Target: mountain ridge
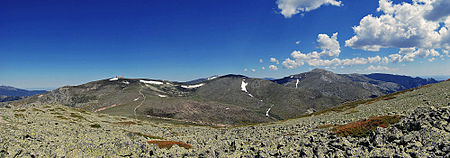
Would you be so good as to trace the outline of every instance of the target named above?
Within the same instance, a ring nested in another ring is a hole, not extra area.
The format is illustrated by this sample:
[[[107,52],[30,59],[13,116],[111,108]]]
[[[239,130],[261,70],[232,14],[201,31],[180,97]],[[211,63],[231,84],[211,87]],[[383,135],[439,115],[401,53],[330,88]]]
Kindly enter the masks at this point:
[[[21,104],[38,102],[43,103],[55,103],[97,112],[130,117],[138,117],[144,119],[167,119],[213,125],[230,125],[268,122],[296,117],[335,106],[341,103],[362,99],[372,98],[405,89],[405,87],[395,83],[372,79],[360,74],[338,74],[322,69],[315,69],[311,71],[298,74],[275,80],[268,80],[233,74],[224,75],[189,84],[185,82],[177,82],[139,78],[135,79],[125,78],[111,78],[90,82],[80,85],[62,87],[45,94],[31,97],[17,101],[12,104]]]

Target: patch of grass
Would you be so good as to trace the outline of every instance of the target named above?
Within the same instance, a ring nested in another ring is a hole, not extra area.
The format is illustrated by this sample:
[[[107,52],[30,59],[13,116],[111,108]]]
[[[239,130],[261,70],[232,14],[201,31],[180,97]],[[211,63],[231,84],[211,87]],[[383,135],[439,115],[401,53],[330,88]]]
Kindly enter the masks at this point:
[[[14,110],[14,112],[25,112],[27,110],[25,109],[16,109],[18,110]]]
[[[151,141],[147,141],[147,143],[152,144],[157,144],[160,149],[164,148],[169,149],[174,145],[177,145],[186,149],[191,149],[192,147],[192,146],[183,142],[169,141],[157,140],[153,140]]]
[[[100,128],[102,127],[98,124],[91,124],[90,127],[95,128]]]
[[[333,125],[331,124],[327,124],[323,125],[320,125],[315,128],[317,129],[323,129],[333,127]]]
[[[72,110],[85,114],[89,114],[88,113],[86,110],[77,108],[73,108]]]
[[[22,114],[15,114],[13,115],[17,118],[24,118],[26,117]]]
[[[80,119],[84,119],[84,117],[80,115],[75,113],[71,113],[70,116],[71,117]]]
[[[50,114],[57,115],[63,115],[63,114],[58,112],[54,112]]]
[[[350,111],[344,114],[346,114],[347,115],[359,112],[358,110],[353,110],[351,111]]]
[[[37,108],[32,108],[32,111],[36,111],[44,113],[46,112],[42,110]]]
[[[7,105],[4,107],[10,109],[12,107],[8,105]]]
[[[385,115],[383,116],[374,117],[367,119],[369,120],[363,120],[356,122],[350,123],[343,125],[338,126],[331,129],[332,132],[340,136],[344,136],[361,137],[367,136],[370,132],[374,130],[378,127],[387,128],[391,124],[393,124],[399,122],[401,118],[401,116],[395,115]]]
[[[141,133],[137,132],[130,132],[135,135],[141,136],[148,139],[165,139],[163,137],[155,136]]]
[[[54,116],[57,118],[65,120],[69,120],[69,118],[62,116]]]

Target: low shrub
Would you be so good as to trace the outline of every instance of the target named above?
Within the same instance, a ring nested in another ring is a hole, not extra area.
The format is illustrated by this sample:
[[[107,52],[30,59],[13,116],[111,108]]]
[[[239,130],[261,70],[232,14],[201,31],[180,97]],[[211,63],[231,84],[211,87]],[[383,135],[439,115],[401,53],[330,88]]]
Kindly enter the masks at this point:
[[[192,146],[183,142],[169,141],[157,140],[153,140],[151,141],[147,141],[147,143],[152,144],[157,144],[160,149],[164,148],[169,149],[174,145],[179,145],[177,146],[182,147],[186,149],[191,149],[192,147]]]
[[[331,129],[331,131],[340,136],[344,136],[361,137],[367,136],[370,132],[374,130],[378,127],[387,128],[391,124],[393,124],[399,122],[401,118],[401,116],[395,115],[385,115],[383,116],[374,117],[367,119],[369,120],[363,120],[356,122],[350,123],[343,125],[338,126]]]
[[[90,127],[95,128],[99,128],[102,127],[98,124],[91,124]]]

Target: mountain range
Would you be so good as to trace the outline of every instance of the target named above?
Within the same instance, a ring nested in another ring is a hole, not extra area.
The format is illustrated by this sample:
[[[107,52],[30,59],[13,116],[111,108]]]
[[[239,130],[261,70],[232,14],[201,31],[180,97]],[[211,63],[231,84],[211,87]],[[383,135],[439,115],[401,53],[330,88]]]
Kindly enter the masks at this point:
[[[48,92],[49,91],[41,90],[34,90],[30,91],[30,90],[21,89],[9,86],[0,86],[0,102],[12,101],[22,99],[28,96],[30,96],[34,95]]]
[[[385,74],[338,74],[322,69],[315,69],[311,71],[290,76],[279,79],[270,80],[255,78],[251,78],[241,75],[233,75],[215,76],[188,82],[175,82],[162,80],[119,78],[112,78],[91,82],[76,86],[65,86],[44,94],[33,96],[10,104],[46,103],[59,104],[95,112],[151,120],[223,126],[243,124],[268,122],[287,119],[304,115],[339,105],[346,102],[363,99],[373,98],[402,90],[438,82],[432,79],[425,79]]]

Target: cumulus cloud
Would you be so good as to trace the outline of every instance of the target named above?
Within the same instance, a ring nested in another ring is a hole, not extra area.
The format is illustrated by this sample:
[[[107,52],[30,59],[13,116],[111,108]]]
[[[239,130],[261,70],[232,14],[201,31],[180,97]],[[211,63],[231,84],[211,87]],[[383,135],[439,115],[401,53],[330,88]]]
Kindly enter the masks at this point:
[[[270,62],[274,63],[279,64],[279,61],[275,58],[271,57],[273,58],[270,58]]]
[[[247,72],[249,70],[246,68],[245,67],[244,72]]]
[[[299,43],[300,45],[300,41],[299,41],[294,42],[298,45]]]
[[[265,67],[260,68],[263,70],[265,70]]]
[[[380,0],[378,11],[382,13],[380,16],[376,17],[369,15],[365,16],[360,22],[358,26],[353,27],[355,35],[345,42],[345,46],[370,51],[378,51],[382,48],[410,48],[412,47],[428,49],[439,48],[450,50],[450,31],[448,31],[450,26],[450,13],[448,4],[448,0],[413,0],[412,4],[410,3],[393,4],[391,0]]]
[[[259,59],[259,62],[262,63],[263,63],[263,59]]]
[[[340,46],[338,40],[337,42],[337,37],[338,33],[336,31],[331,37],[326,34],[319,34],[318,37],[317,42],[319,43],[318,47],[323,50],[322,51],[320,54],[328,56],[339,56],[340,52]]]
[[[256,70],[255,69],[251,69],[252,72],[256,72]]]
[[[388,67],[379,65],[377,66],[370,65],[367,69],[367,70],[372,72],[375,71],[386,71],[390,70]]]
[[[317,9],[323,5],[343,6],[342,5],[341,1],[333,0],[277,0],[277,4],[279,9],[281,10],[281,14],[286,18],[290,18],[294,15],[301,13],[309,12],[309,11]]]
[[[274,65],[269,65],[269,67],[270,69],[275,71],[278,70],[278,67]]]

